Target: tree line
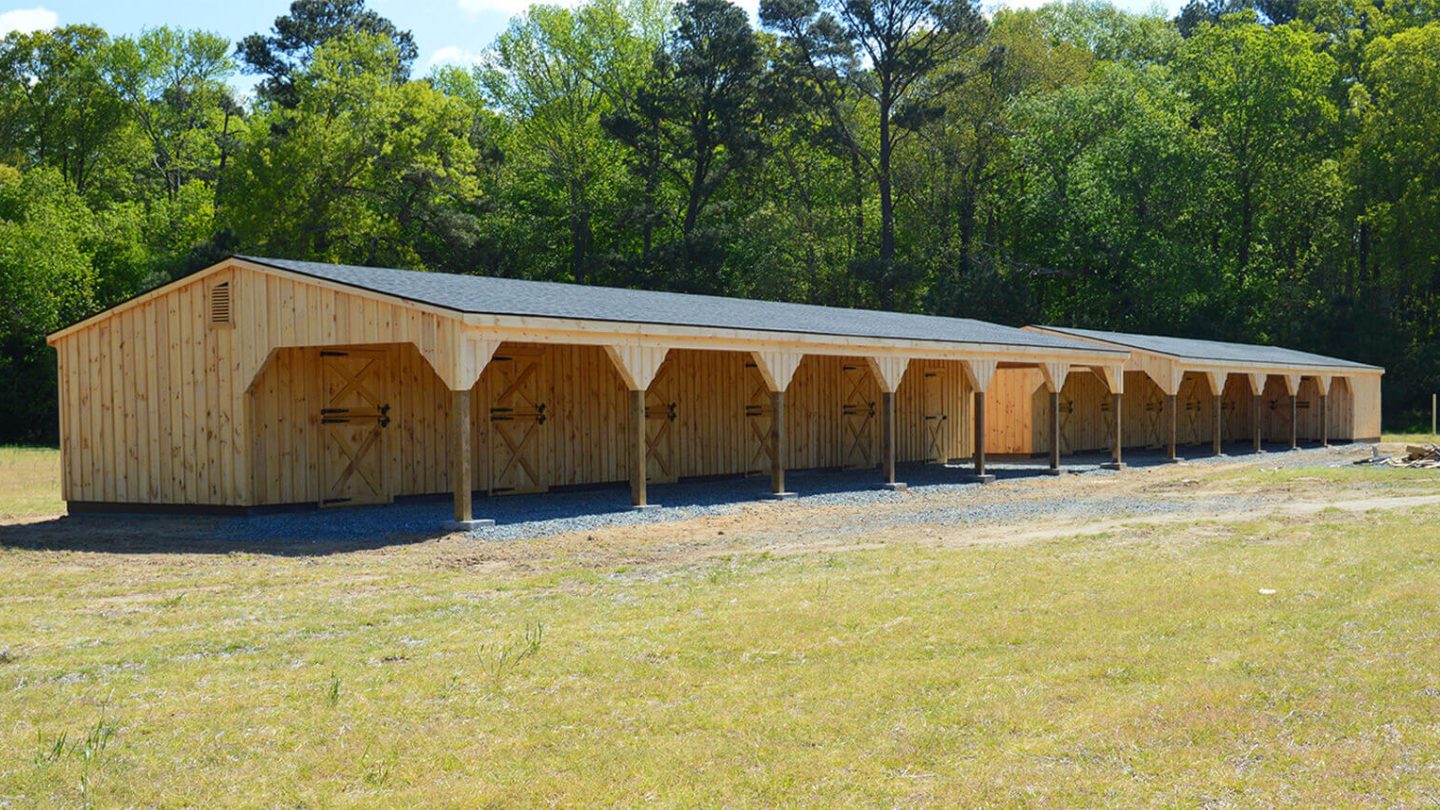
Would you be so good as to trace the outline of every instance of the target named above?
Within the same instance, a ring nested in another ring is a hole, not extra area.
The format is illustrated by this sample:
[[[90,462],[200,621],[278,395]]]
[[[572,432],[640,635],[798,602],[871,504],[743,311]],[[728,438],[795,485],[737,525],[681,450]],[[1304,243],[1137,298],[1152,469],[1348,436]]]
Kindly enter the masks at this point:
[[[1413,415],[1440,381],[1440,8],[1391,0],[1193,0],[1174,19],[1125,13],[1104,2],[1077,0],[984,16],[969,0],[761,0],[758,25],[728,0],[589,0],[576,8],[536,5],[510,22],[474,67],[444,66],[418,76],[414,38],[357,0],[297,0],[272,28],[232,43],[212,33],[159,26],[128,37],[81,24],[0,39],[0,409],[0,441],[55,439],[54,359],[43,334],[232,253],[694,292],[1291,345],[1385,365],[1389,418]],[[256,77],[253,94],[236,93],[241,75]]]

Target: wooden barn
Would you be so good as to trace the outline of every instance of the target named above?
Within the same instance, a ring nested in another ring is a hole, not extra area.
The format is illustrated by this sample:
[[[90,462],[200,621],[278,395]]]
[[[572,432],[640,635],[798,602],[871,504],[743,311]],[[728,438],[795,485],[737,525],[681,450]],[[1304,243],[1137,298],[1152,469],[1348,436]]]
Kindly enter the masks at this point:
[[[1257,452],[1268,442],[1295,448],[1300,442],[1379,441],[1382,368],[1276,347],[1032,325],[1025,330],[1126,350],[1123,416],[1126,447],[1162,448],[1175,460],[1178,445],[1208,446],[1213,454],[1222,454],[1226,442],[1242,442]],[[1068,374],[1057,390],[1035,369],[1011,368],[998,371],[991,388],[992,414],[989,442],[992,453],[1030,455],[1082,452],[1109,448],[1111,441],[1108,392],[1103,382],[1084,370]]]
[[[235,257],[156,289],[49,336],[58,356],[64,495],[72,511],[170,507],[244,509],[274,505],[378,503],[408,496],[453,493],[456,521],[471,521],[471,493],[504,494],[628,480],[636,506],[647,504],[647,485],[693,476],[768,475],[782,498],[786,468],[876,468],[884,483],[895,485],[895,462],[971,459],[984,477],[985,393],[1001,370],[1091,369],[1120,392],[1125,349],[971,320],[445,274]]]

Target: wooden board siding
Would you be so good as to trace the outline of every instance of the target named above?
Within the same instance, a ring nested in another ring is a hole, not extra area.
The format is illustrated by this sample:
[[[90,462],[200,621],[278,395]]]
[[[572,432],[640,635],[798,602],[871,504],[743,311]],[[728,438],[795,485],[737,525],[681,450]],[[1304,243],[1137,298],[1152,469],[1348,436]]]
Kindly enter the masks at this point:
[[[1354,376],[1347,378],[1349,386],[1344,396],[1346,408],[1350,409],[1349,418],[1341,423],[1345,433],[1341,438],[1359,440],[1377,441],[1381,435],[1381,376],[1374,374]],[[1333,396],[1336,392],[1332,389],[1332,399],[1342,399]]]
[[[501,344],[496,356],[519,351],[540,352],[547,419],[541,429],[548,487],[626,481],[629,449],[624,441],[627,393],[622,379],[600,347]],[[319,499],[319,350],[310,347],[278,350],[253,388],[255,478],[253,488],[257,504],[308,503]],[[679,477],[745,474],[753,449],[753,435],[745,421],[747,354],[676,349],[667,356],[662,374],[669,381],[666,399],[676,403],[672,450]],[[395,497],[449,492],[449,391],[411,344],[393,344],[393,417],[386,439],[388,481]],[[844,366],[862,363],[858,358],[806,357],[787,391],[787,428],[791,439],[789,468],[839,467],[843,462],[841,409]],[[903,461],[926,460],[923,389],[925,372],[939,373],[947,417],[942,440],[948,459],[969,456],[969,391],[959,364],[943,361],[914,361],[897,391],[898,458]],[[475,489],[483,492],[491,487],[489,404],[498,367],[493,362],[478,380],[472,395]],[[872,457],[879,459],[879,428],[873,434]],[[878,405],[878,385],[871,391]]]
[[[1041,372],[1036,368],[1001,368],[993,375],[986,397],[986,453],[999,456],[1010,455],[1029,456],[1040,452],[1035,443],[1038,430],[1034,427],[1049,413],[1048,394],[1044,389]],[[1048,448],[1048,437],[1044,446]],[[966,455],[971,453],[967,446]]]
[[[472,386],[472,478],[478,491],[489,490],[493,372],[480,370],[493,352],[527,348],[543,357],[539,394],[547,409],[535,450],[546,487],[624,481],[629,473],[626,388],[606,349],[607,340],[658,352],[656,341],[678,341],[665,362],[664,391],[650,397],[652,409],[676,406],[666,437],[670,474],[682,477],[755,473],[755,434],[745,415],[756,381],[749,351],[757,347],[805,354],[787,390],[788,469],[827,468],[880,460],[881,431],[877,415],[857,449],[844,413],[847,398],[860,412],[879,411],[880,391],[866,357],[847,355],[852,349],[890,358],[934,352],[911,362],[896,392],[898,461],[961,460],[971,456],[971,394],[958,356],[998,362],[1029,362],[1040,350],[1022,347],[928,347],[881,341],[857,346],[854,338],[727,333],[696,335],[672,327],[543,321],[500,322],[239,264],[222,264],[50,337],[58,358],[63,498],[77,502],[237,506],[320,501],[318,347],[388,347],[387,374],[393,423],[384,433],[384,477],[391,496],[448,492],[453,469],[448,432],[454,387]],[[1048,402],[1036,368],[1004,368],[994,375],[988,395],[987,445],[994,454],[1038,454],[1048,450]],[[1061,350],[1074,367],[1063,388],[1065,452],[1106,449],[1109,443],[1109,393],[1101,378]],[[1379,435],[1379,374],[1337,377],[1330,400],[1331,438]],[[1140,371],[1126,372],[1126,445],[1158,445],[1164,435],[1153,411],[1157,388]],[[1199,378],[1189,374],[1181,388],[1181,441],[1209,441],[1208,397],[1195,398]],[[1234,441],[1250,439],[1250,393],[1242,375],[1230,375],[1225,430]],[[229,285],[228,323],[210,323],[216,285]],[[943,417],[935,446],[926,415]],[[1101,354],[1084,362],[1115,362],[1115,354]]]
[[[63,498],[76,501],[234,506],[265,502],[251,494],[255,481],[249,466],[255,439],[249,420],[256,418],[245,387],[280,346],[411,342],[436,362],[444,362],[462,326],[458,321],[399,303],[389,303],[275,275],[223,268],[115,313],[91,326],[68,334],[55,343],[60,362],[60,393],[62,414]],[[207,324],[209,291],[221,282],[230,284],[232,324]],[[281,376],[292,389],[297,381]],[[294,491],[297,485],[277,483]]]

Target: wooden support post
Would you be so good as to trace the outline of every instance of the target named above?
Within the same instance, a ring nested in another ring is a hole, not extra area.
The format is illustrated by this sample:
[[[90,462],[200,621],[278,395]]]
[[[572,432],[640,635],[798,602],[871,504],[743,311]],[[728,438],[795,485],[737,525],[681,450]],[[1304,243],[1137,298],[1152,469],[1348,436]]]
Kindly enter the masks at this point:
[[[993,476],[987,475],[985,464],[985,441],[986,437],[985,414],[985,392],[976,390],[973,397],[974,425],[973,450],[974,468],[974,477],[982,483],[993,480]]]
[[[1300,410],[1295,401],[1295,395],[1290,395],[1290,450],[1295,450],[1296,447],[1300,447]]]
[[[989,359],[974,359],[964,361],[963,367],[973,395],[972,419],[973,431],[972,453],[975,467],[972,479],[979,483],[988,483],[994,480],[994,476],[986,473],[985,464],[986,440],[985,408],[986,392],[998,366],[997,360]]]
[[[1215,457],[1223,455],[1222,444],[1223,422],[1223,395],[1217,392],[1213,397],[1212,453]]]
[[[1060,419],[1060,390],[1051,390],[1049,400],[1050,398],[1050,470],[1054,473],[1060,473],[1060,442],[1061,438]]]
[[[1328,394],[1322,391],[1319,397],[1319,408],[1321,432],[1320,437],[1321,443],[1323,447],[1329,447],[1328,434]]]
[[[1254,453],[1259,453],[1263,452],[1262,443],[1263,438],[1262,421],[1263,414],[1262,407],[1262,395],[1257,392],[1253,394],[1253,414],[1254,426],[1253,447]]]
[[[648,460],[646,402],[646,390],[631,390],[629,394],[630,404],[629,413],[630,478],[632,506],[637,509],[647,508],[647,474]]]
[[[1171,461],[1177,461],[1177,394],[1168,394],[1166,398],[1166,405],[1168,428],[1168,439],[1167,458]]]
[[[1114,431],[1112,453],[1112,462],[1105,466],[1115,469],[1123,469],[1122,449],[1123,445],[1122,433],[1123,393],[1113,393],[1112,398],[1112,404],[1114,423]]]
[[[470,390],[452,392],[452,433],[454,512],[454,520],[458,523],[467,522],[473,519],[472,503],[471,436],[471,411]]]
[[[772,497],[779,499],[795,498],[794,493],[787,492],[785,488],[786,433],[785,410],[785,391],[771,391],[771,421],[769,435],[771,450],[771,471]]]
[[[895,396],[894,391],[885,391],[881,393],[882,405],[882,463],[884,478],[884,485],[891,489],[904,489],[905,485],[896,483],[896,446],[897,442],[896,431]]]
[[[445,525],[446,529],[453,531],[468,531],[482,526],[493,525],[493,520],[484,519],[474,520],[472,507],[473,475],[471,463],[472,451],[471,392],[467,389],[451,392],[451,436],[450,447],[452,454],[453,520]]]

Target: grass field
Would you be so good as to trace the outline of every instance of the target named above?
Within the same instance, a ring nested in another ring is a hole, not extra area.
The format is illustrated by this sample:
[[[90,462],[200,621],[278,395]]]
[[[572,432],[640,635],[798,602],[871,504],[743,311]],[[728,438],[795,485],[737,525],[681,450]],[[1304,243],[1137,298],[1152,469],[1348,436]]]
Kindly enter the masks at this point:
[[[42,551],[0,546],[0,805],[627,804],[650,800],[666,804],[1400,804],[1440,802],[1440,557],[1431,505],[1407,514],[1324,511],[1311,517],[1145,527],[1040,542],[941,546],[918,539],[868,549],[788,555],[740,554],[679,565],[622,564],[563,553],[499,570],[469,561],[456,539],[329,556]],[[1386,471],[1341,469],[1318,486],[1403,486],[1406,492],[1440,492],[1433,480],[1385,477]],[[1297,486],[1289,470],[1260,472],[1245,488]],[[6,491],[7,503],[45,503],[42,495]]]
[[[59,451],[48,448],[0,446],[0,522],[24,516],[58,514],[64,512],[64,505],[60,498],[59,472]]]

